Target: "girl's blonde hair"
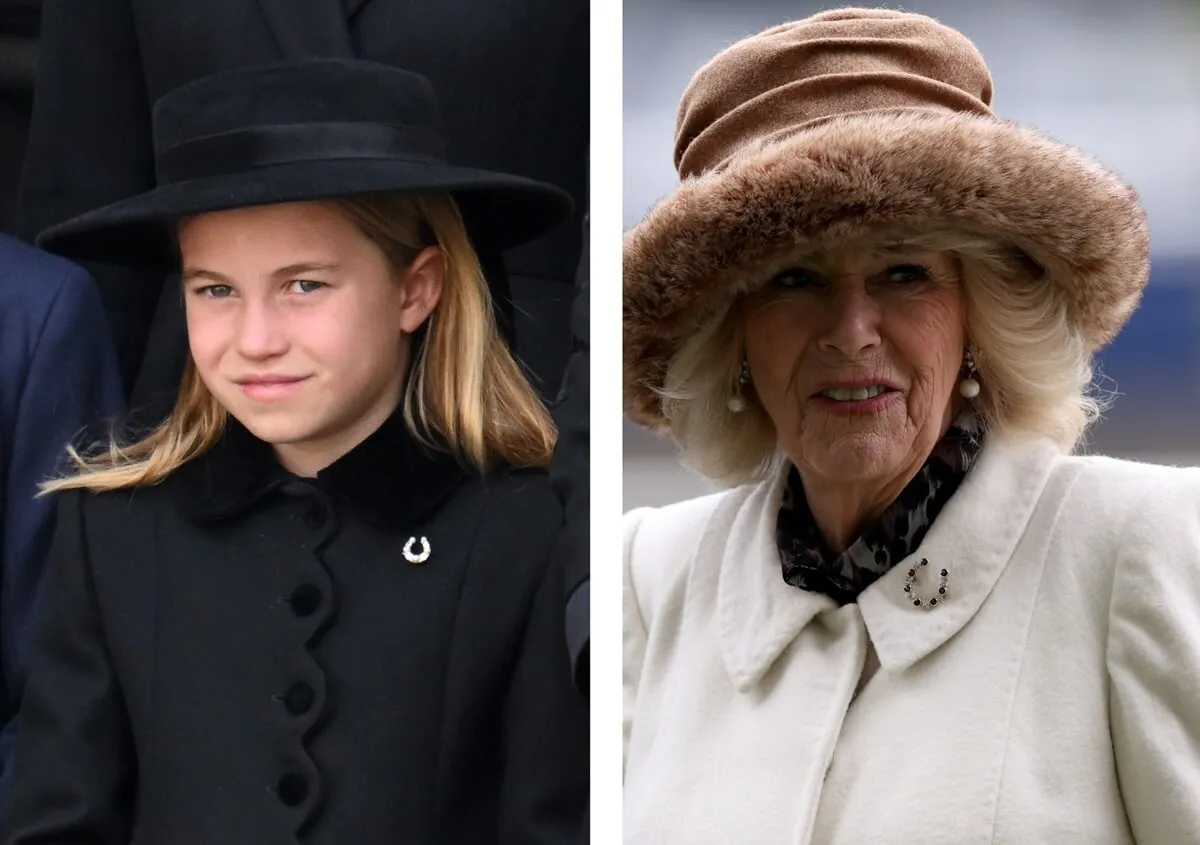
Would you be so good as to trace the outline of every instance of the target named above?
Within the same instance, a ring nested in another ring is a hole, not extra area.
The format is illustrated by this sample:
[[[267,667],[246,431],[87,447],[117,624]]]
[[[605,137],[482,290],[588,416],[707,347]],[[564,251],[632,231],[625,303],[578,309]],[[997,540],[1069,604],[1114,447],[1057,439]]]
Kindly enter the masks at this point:
[[[982,392],[971,402],[986,430],[1022,435],[1049,437],[1065,451],[1073,451],[1107,404],[1106,398],[1092,393],[1093,371],[1090,347],[1068,319],[1066,303],[1058,289],[1043,278],[1040,270],[1015,249],[983,237],[957,233],[935,233],[886,239],[845,250],[872,254],[900,249],[952,253],[961,264],[966,312],[966,335],[978,369]],[[744,347],[736,295],[700,322],[668,364],[661,393],[664,416],[685,463],[707,477],[731,486],[763,479],[780,458],[774,425],[747,387],[747,410],[735,414],[726,403],[736,385]]]
[[[557,438],[553,422],[498,331],[491,292],[457,206],[448,194],[381,194],[328,201],[351,219],[363,234],[381,249],[399,275],[424,247],[438,245],[443,261],[443,291],[438,305],[414,338],[403,402],[403,419],[412,436],[426,447],[451,453],[464,465],[482,473],[499,462],[521,467],[546,466]],[[43,494],[79,487],[97,492],[152,485],[215,445],[223,431],[229,414],[207,389],[189,358],[174,408],[164,421],[128,446],[116,440],[83,453],[70,446],[67,451],[75,473],[40,485]]]

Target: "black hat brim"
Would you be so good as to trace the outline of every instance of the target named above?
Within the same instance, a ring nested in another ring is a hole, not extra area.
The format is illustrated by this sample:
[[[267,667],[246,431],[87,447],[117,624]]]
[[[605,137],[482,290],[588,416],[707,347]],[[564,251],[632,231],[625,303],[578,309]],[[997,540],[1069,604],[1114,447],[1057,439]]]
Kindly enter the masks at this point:
[[[262,167],[252,171],[172,184],[96,209],[44,230],[36,239],[37,246],[74,260],[172,269],[177,261],[167,223],[183,217],[209,212],[265,205],[394,192],[450,192],[458,204],[476,249],[505,249],[525,243],[553,230],[570,216],[573,202],[567,193],[546,183],[485,170],[390,159],[370,161],[356,159]]]

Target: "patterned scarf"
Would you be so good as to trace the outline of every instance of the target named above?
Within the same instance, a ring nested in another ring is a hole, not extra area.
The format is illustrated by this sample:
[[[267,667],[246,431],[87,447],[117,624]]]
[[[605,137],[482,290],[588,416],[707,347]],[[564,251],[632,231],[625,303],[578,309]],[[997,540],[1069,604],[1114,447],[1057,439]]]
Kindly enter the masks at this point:
[[[841,555],[833,555],[825,545],[807,504],[799,474],[794,466],[790,471],[777,522],[777,539],[785,582],[805,590],[827,594],[841,605],[855,602],[860,593],[897,563],[919,547],[931,525],[956,490],[975,460],[982,446],[982,434],[973,416],[963,416],[951,426],[920,470],[876,522]]]

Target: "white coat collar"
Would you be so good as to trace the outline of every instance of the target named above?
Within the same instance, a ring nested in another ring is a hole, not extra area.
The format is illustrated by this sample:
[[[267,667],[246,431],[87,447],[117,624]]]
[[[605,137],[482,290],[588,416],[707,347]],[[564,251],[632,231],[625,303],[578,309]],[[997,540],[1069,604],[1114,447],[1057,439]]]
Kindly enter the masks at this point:
[[[1057,449],[1049,440],[1005,440],[991,436],[985,444],[977,462],[931,526],[920,547],[862,593],[857,604],[882,666],[890,671],[909,667],[947,641],[974,617],[1003,572],[1045,487]],[[712,523],[731,525],[726,538],[711,530],[701,543],[700,556],[720,556],[717,609],[723,659],[735,687],[744,693],[754,687],[801,631],[820,613],[837,610],[836,602],[824,595],[801,590],[783,582],[775,536],[776,521],[787,473],[785,466],[768,480],[726,500],[733,514],[718,514]],[[921,583],[925,588],[936,584],[935,572],[948,568],[950,599],[932,611],[916,609],[904,597],[905,572],[921,558],[929,559],[928,573]]]
[[[750,488],[747,497],[731,496],[728,505],[736,509],[731,521],[719,513],[711,524],[730,526],[723,543],[719,533],[709,531],[699,551],[700,556],[720,555],[717,605],[718,621],[723,659],[733,682],[739,691],[747,692],[758,682],[782,652],[818,613],[837,608],[836,601],[822,594],[799,590],[783,581],[775,532],[776,522],[787,474],[785,467],[770,480]]]

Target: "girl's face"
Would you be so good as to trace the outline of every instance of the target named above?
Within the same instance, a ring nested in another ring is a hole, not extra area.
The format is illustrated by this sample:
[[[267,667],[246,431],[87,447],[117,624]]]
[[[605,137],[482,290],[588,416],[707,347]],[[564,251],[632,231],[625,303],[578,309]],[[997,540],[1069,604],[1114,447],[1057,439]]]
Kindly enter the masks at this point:
[[[272,205],[203,214],[182,222],[178,230],[190,352],[200,377],[219,402],[254,435],[273,445],[281,464],[299,475],[314,475],[366,438],[395,410],[402,394],[411,335],[437,306],[442,287],[442,257],[435,246],[422,251],[405,271],[391,267],[382,252],[339,211],[318,202]]]

